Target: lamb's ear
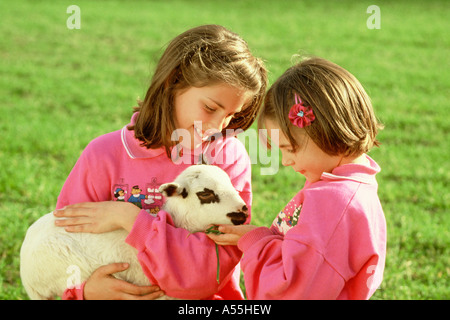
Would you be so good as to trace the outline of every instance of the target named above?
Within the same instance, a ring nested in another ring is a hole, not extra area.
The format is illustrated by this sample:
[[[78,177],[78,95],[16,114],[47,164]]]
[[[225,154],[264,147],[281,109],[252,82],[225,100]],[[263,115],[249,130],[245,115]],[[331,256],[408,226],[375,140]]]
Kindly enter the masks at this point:
[[[163,184],[159,187],[159,190],[164,196],[169,197],[173,196],[174,195],[179,195],[181,192],[177,189],[181,189],[181,187],[179,184],[172,182],[171,183],[167,183]]]
[[[180,195],[184,198],[185,198],[189,195],[188,194],[185,188],[180,188],[182,187],[178,184],[173,182],[171,183],[162,184],[159,188],[159,190],[164,196],[169,197],[176,195]]]

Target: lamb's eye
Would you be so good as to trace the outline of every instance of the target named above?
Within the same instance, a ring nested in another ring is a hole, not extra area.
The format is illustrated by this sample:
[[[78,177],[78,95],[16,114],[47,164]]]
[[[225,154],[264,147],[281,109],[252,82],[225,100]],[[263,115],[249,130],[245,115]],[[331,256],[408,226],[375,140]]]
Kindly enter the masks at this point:
[[[212,199],[216,198],[215,197],[215,194],[213,192],[205,191],[203,192],[198,192],[197,195],[200,200],[206,201]]]
[[[220,201],[218,196],[213,192],[215,191],[205,188],[204,190],[196,193],[197,196],[201,203],[202,204],[215,202],[219,202]]]

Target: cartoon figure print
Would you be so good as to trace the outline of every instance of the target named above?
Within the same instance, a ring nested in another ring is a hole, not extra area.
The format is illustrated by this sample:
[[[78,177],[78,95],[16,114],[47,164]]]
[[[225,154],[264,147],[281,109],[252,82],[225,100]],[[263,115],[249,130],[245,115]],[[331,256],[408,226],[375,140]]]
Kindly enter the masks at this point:
[[[112,200],[116,201],[120,201],[124,202],[126,201],[125,197],[128,192],[129,185],[125,183],[123,178],[121,178],[119,182],[113,186],[112,193],[113,197]]]
[[[128,202],[132,203],[141,209],[145,210],[151,214],[157,214],[161,207],[163,203],[163,198],[159,190],[159,185],[156,178],[154,176],[149,184],[148,182],[145,187],[145,191],[141,190],[140,185],[133,185],[130,190],[129,184],[125,183],[123,178],[121,178],[119,183],[114,185],[112,191],[112,201],[119,201]],[[127,194],[130,194],[127,200],[126,196]]]
[[[140,189],[138,185],[136,185],[132,187],[131,194],[127,201],[132,203],[139,207],[141,210],[142,208],[142,200],[148,199],[147,198],[147,196],[140,193],[143,191]]]
[[[275,220],[273,224],[277,227],[280,233],[285,234],[293,227],[298,223],[299,218],[302,206],[300,204],[298,207],[295,205],[291,205],[291,207],[288,205],[284,210],[279,213]]]
[[[124,202],[125,200],[125,196],[126,190],[123,190],[123,189],[119,187],[114,190],[114,196],[116,199],[116,201],[120,201]]]

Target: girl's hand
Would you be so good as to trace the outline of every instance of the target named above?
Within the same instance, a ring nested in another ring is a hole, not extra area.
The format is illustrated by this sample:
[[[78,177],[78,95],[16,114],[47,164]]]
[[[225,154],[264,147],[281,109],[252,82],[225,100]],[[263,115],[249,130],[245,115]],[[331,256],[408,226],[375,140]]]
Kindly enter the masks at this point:
[[[220,225],[217,230],[224,234],[218,234],[208,233],[207,236],[214,241],[217,245],[236,245],[241,237],[248,232],[249,232],[259,227],[258,226],[250,225]]]
[[[125,270],[130,266],[125,263],[114,263],[108,265],[102,266],[93,272],[86,282],[83,295],[85,300],[153,300],[162,296],[164,293],[158,286],[138,286],[116,278],[111,274]]]
[[[54,211],[54,216],[58,218],[66,218],[64,219],[57,219],[55,222],[55,226],[64,227],[67,232],[77,232],[102,233],[117,230],[122,228],[130,232],[136,218],[140,211],[140,209],[131,203],[123,202],[106,201],[104,202],[90,202],[82,203],[66,206],[65,208]]]

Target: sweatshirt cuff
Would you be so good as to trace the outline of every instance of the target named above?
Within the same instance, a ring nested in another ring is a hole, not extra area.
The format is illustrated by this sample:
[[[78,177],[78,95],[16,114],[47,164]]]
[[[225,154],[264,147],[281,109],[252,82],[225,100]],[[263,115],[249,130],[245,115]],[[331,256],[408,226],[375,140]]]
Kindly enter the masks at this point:
[[[267,236],[272,236],[274,235],[272,231],[268,228],[266,227],[259,227],[243,235],[238,242],[237,246],[243,253],[250,248],[253,244],[257,242],[261,239]]]
[[[152,229],[153,220],[156,218],[144,210],[141,210],[136,219],[133,225],[132,229],[125,240],[127,243],[135,248],[139,251],[143,251],[145,248],[145,241],[142,239],[146,239],[150,233]]]
[[[85,281],[80,285],[70,289],[68,287],[64,292],[62,298],[62,300],[84,300],[84,286],[85,288],[86,281]]]

